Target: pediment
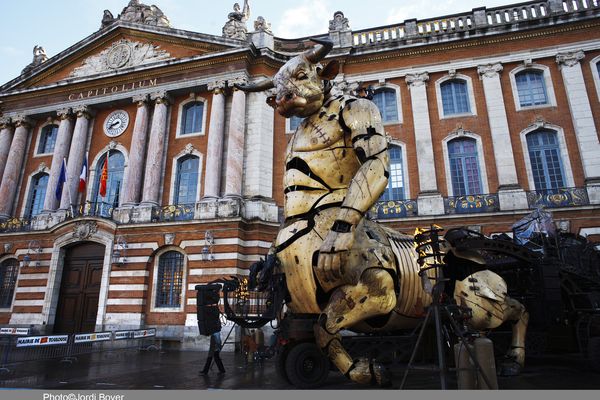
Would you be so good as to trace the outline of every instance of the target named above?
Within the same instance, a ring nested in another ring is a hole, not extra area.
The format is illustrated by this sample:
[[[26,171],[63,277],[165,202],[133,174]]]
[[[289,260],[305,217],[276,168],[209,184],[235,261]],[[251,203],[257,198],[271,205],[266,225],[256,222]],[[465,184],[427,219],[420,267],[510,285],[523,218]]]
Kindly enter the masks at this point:
[[[119,22],[117,26],[105,32],[98,32],[83,40],[66,50],[30,69],[26,69],[22,75],[0,88],[1,91],[44,86],[56,83],[101,77],[108,75],[130,72],[142,67],[156,65],[157,67],[171,61],[218,53],[240,47],[239,41],[234,41],[224,38],[166,28],[146,27],[139,29],[133,24]]]

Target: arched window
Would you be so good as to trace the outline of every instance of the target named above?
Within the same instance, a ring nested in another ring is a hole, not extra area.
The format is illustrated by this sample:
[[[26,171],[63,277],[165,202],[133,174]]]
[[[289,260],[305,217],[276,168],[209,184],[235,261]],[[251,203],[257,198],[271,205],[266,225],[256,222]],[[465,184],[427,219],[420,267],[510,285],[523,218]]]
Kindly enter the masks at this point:
[[[175,187],[174,192],[174,204],[178,205],[191,204],[195,204],[196,200],[198,181],[199,157],[192,155],[180,158],[177,162],[177,170]]]
[[[15,288],[17,279],[18,271],[18,263],[16,259],[12,258],[3,261],[0,265],[0,308],[8,308],[11,306]]]
[[[551,191],[565,186],[565,180],[557,135],[554,131],[543,129],[527,134],[527,143],[535,189],[539,191]]]
[[[522,107],[548,104],[548,98],[544,75],[543,71],[535,70],[525,70],[516,74],[515,77],[519,99],[520,106]]]
[[[57,125],[51,124],[53,125],[47,125],[42,129],[37,154],[43,154],[51,153],[53,152],[57,136],[58,129]]]
[[[25,217],[29,219],[38,214],[42,211],[49,178],[49,175],[45,173],[41,173],[34,176],[31,181],[28,199],[26,204]]]
[[[470,108],[467,82],[462,79],[454,79],[443,82],[440,87],[444,115],[462,114],[471,112]]]
[[[305,118],[295,116],[291,116],[293,117],[289,118],[289,132],[290,132],[294,133],[300,124],[304,119]]]
[[[121,188],[121,184],[123,180],[124,167],[125,161],[123,154],[115,150],[111,150],[103,155],[98,162],[96,169],[94,189],[92,214],[102,216],[109,217],[113,209],[118,207]],[[108,163],[106,189],[105,197],[100,194],[100,185],[102,177],[102,172],[109,153]]]
[[[183,284],[183,263],[184,255],[176,251],[168,251],[159,256],[156,286],[156,296],[155,307],[179,307],[181,304]]]
[[[387,122],[398,121],[398,113],[396,93],[395,89],[388,88],[384,88],[376,91],[373,97],[373,101],[377,106],[382,116],[382,120],[384,123]]]
[[[405,183],[404,181],[402,152],[400,146],[390,146],[389,150],[390,162],[390,174],[387,188],[380,199],[381,201],[398,200],[405,200]]]
[[[202,130],[202,125],[204,109],[204,102],[191,102],[184,105],[182,112],[181,127],[180,134],[182,135],[201,132]]]
[[[462,138],[451,140],[448,144],[448,150],[453,196],[481,194],[482,190],[481,179],[480,175],[476,139]]]

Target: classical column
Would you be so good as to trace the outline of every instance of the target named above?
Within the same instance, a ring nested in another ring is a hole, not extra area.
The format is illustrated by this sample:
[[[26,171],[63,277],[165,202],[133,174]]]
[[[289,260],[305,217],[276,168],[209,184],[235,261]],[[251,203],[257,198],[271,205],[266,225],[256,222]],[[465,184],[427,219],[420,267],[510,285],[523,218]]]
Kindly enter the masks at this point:
[[[437,189],[435,164],[432,140],[432,137],[426,89],[426,83],[429,78],[428,73],[424,73],[408,74],[405,79],[410,91],[416,147],[420,192],[418,198],[418,209],[419,215],[436,215],[444,213],[443,200]]]
[[[3,173],[2,180],[0,186],[0,219],[6,219],[11,217],[16,200],[17,189],[22,170],[23,162],[25,155],[30,129],[34,122],[25,116],[18,116],[13,119],[15,126],[14,136],[10,146],[9,155]]]
[[[579,149],[586,184],[591,203],[596,204],[600,204],[600,145],[586,88],[580,62],[585,56],[583,51],[575,51],[577,52],[559,53],[556,58],[560,68],[563,79]]]
[[[76,120],[71,142],[67,164],[67,180],[62,192],[62,198],[60,204],[60,209],[67,210],[73,205],[77,203],[79,179],[84,158],[88,136],[89,126],[89,121],[93,116],[93,111],[88,107],[83,105],[73,108],[73,112],[76,116]],[[56,189],[49,188],[51,192]]]
[[[138,95],[133,97],[133,102],[137,104],[137,109],[133,131],[133,135],[130,148],[128,167],[125,172],[124,182],[127,182],[127,186],[123,188],[123,206],[132,206],[139,203],[141,192],[147,141],[149,109],[147,102],[148,98],[148,94]]]
[[[478,72],[483,85],[489,124],[491,133],[495,162],[499,185],[498,190],[500,209],[505,210],[528,209],[527,201],[525,192],[519,187],[512,145],[499,74],[504,69],[500,63],[478,66]]]
[[[208,136],[206,165],[204,177],[204,197],[209,198],[219,198],[221,182],[224,134],[225,110],[225,97],[224,93],[225,81],[218,81],[208,85],[208,89],[213,91],[211,106],[210,121]]]
[[[225,188],[225,196],[234,197],[241,197],[242,192],[245,131],[245,121],[246,115],[245,111],[246,105],[246,93],[240,90],[233,89],[232,102],[228,130],[227,154],[226,165]]]
[[[1,181],[6,164],[10,150],[14,132],[14,126],[9,118],[5,117],[0,119],[0,179]]]
[[[58,182],[63,159],[68,156],[71,143],[71,139],[73,132],[73,120],[70,108],[68,108],[57,110],[57,115],[60,119],[60,123],[55,144],[49,178],[46,191],[43,210],[46,212],[55,211],[60,204],[60,199],[56,199],[56,186]]]
[[[247,99],[248,104],[246,146],[246,160],[244,168],[245,175],[244,182],[244,189],[243,193],[245,197],[251,197],[272,198],[273,168],[273,141],[274,119],[274,110],[266,102],[268,94],[265,92],[258,92],[256,93],[249,93]]]
[[[149,145],[147,151],[147,155],[143,188],[142,205],[149,206],[158,206],[160,201],[159,197],[162,184],[161,179],[163,168],[163,157],[165,149],[165,138],[167,130],[167,119],[169,100],[166,91],[161,91],[150,94],[150,99],[155,102],[155,106],[151,124]]]

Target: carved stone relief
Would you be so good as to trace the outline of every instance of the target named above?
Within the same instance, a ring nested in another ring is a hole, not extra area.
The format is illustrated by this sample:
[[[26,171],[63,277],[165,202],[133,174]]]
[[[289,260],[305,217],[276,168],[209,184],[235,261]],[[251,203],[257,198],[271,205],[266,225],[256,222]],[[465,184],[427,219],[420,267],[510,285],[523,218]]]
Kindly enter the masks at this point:
[[[87,239],[97,232],[98,228],[96,221],[81,221],[76,224],[73,231],[73,237],[74,237],[80,240],[84,240]]]

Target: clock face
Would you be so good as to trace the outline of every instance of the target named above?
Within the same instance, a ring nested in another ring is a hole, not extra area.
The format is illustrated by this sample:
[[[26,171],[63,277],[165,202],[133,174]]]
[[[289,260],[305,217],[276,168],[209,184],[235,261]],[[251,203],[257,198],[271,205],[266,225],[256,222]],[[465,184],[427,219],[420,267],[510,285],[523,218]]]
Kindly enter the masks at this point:
[[[104,123],[104,130],[106,135],[110,137],[116,137],[120,135],[125,131],[128,126],[129,122],[129,116],[127,112],[123,110],[117,110],[109,114]]]

